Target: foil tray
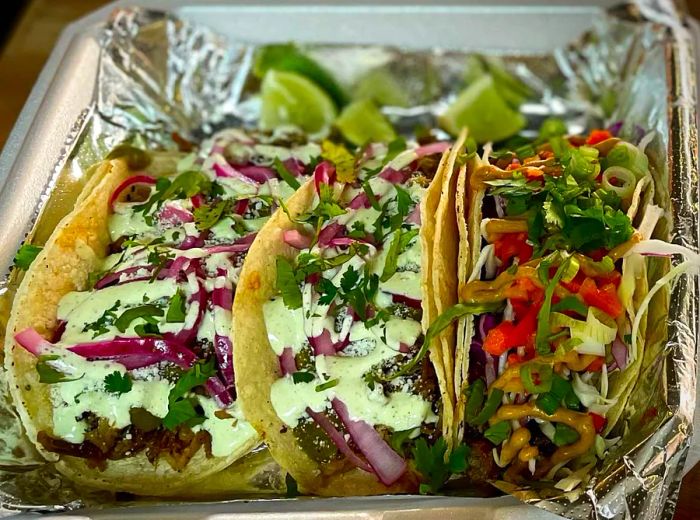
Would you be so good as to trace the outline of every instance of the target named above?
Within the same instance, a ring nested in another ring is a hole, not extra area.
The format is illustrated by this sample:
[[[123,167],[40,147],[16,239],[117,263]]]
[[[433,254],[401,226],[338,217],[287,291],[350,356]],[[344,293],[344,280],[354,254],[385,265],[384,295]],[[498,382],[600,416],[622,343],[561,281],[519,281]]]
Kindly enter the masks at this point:
[[[573,5],[566,1],[493,1],[486,5],[464,5],[459,1],[442,0],[439,5],[426,2],[337,2],[330,6],[320,1],[300,5],[279,0],[260,5],[245,1],[143,0],[139,4],[150,9],[168,10],[180,18],[207,27],[233,41],[256,43],[293,40],[313,44],[374,44],[395,46],[404,49],[465,49],[506,55],[537,56],[562,48],[591,28],[616,1],[590,0]],[[74,160],[76,138],[88,132],[97,93],[93,88],[100,68],[100,37],[113,9],[133,4],[127,1],[116,2],[69,26],[63,34],[35,86],[0,157],[0,215],[4,216],[3,239],[0,243],[0,266],[5,273],[11,264],[15,252],[48,200],[59,211],[71,208],[76,189],[51,189],[58,175],[82,177],[81,165]],[[516,501],[513,497],[486,498],[440,497],[360,497],[340,499],[255,500],[212,503],[168,504],[147,501],[128,508],[91,508],[56,514],[56,518],[96,519],[129,517],[134,518],[226,519],[231,518],[365,518],[369,519],[468,518],[502,519],[557,518],[554,514]],[[695,118],[695,77],[692,68],[693,56],[684,57],[680,51],[696,53],[699,31],[691,20],[692,47],[678,35],[677,46],[665,56],[668,75],[668,112],[670,164],[673,173],[685,167],[689,178],[695,181],[695,120],[687,121],[688,114]],[[678,492],[678,478],[687,454],[686,470],[700,461],[700,443],[674,451],[671,458],[661,461],[660,482],[668,488],[661,494],[673,503]],[[674,19],[664,20],[663,14],[672,12],[670,0],[639,0],[640,10],[662,25],[674,26]],[[611,514],[600,518],[634,518],[639,497],[629,497],[629,507],[606,504]],[[684,380],[670,382],[677,394],[695,386],[693,359],[684,358],[690,363]],[[657,498],[656,511],[645,514],[644,518],[670,517]],[[686,444],[688,414],[686,409],[679,437],[669,436]],[[697,302],[686,297],[679,305],[690,307],[689,314],[697,318]],[[697,212],[697,194],[691,189],[692,195],[680,197]],[[32,231],[39,241],[52,230],[45,228]],[[679,237],[685,245],[697,246],[697,237]],[[697,296],[697,289],[691,281],[683,294]],[[695,220],[682,228],[697,231]],[[654,454],[641,454],[648,461]],[[0,517],[11,512],[2,508]],[[691,333],[699,327],[690,325]]]

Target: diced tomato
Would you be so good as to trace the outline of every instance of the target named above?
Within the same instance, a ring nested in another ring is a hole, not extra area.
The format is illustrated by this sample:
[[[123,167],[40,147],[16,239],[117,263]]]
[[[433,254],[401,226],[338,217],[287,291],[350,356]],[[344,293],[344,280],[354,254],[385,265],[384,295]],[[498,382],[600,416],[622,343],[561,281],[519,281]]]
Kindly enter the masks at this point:
[[[521,277],[514,280],[509,287],[506,288],[504,292],[505,297],[508,298],[516,311],[516,316],[520,314],[516,310],[522,307],[518,304],[525,302],[528,308],[534,304],[533,303],[537,304],[541,302],[544,296],[544,290],[533,282],[530,278],[525,277]],[[522,316],[524,313],[520,313]]]
[[[513,343],[515,327],[511,321],[505,321],[500,324],[488,332],[484,341],[483,350],[491,354],[499,356],[513,347],[518,345],[517,343]]]
[[[586,278],[580,269],[574,279],[569,282],[561,281],[559,284],[568,290],[573,293],[578,293],[580,289],[582,284]]]
[[[505,321],[489,331],[484,341],[483,348],[486,352],[499,356],[510,349],[515,347],[524,346],[533,346],[537,323],[538,306],[533,306],[527,314],[516,325],[511,321]]]
[[[539,155],[541,159],[547,159],[551,157],[554,157],[554,155],[553,151],[549,150],[544,150],[540,152]]]
[[[543,178],[544,177],[544,173],[541,169],[533,167],[529,167],[524,169],[524,173],[526,178],[529,180],[538,180]]]
[[[585,370],[589,372],[598,372],[602,370],[602,366],[604,361],[604,357],[603,356],[599,356],[592,362],[588,365]]]
[[[503,233],[494,241],[495,254],[501,261],[505,265],[509,265],[511,259],[517,257],[521,263],[529,261],[532,255],[533,247],[526,243],[527,237],[527,233],[522,232],[520,233]]]
[[[596,282],[601,283],[604,285],[613,284],[616,288],[620,286],[621,280],[621,273],[616,270],[609,273],[597,276],[596,277]]]
[[[602,432],[605,427],[607,423],[607,419],[604,417],[592,412],[587,413],[592,419],[594,427],[597,433]]]
[[[613,137],[611,133],[607,130],[594,129],[590,133],[586,141],[586,145],[594,145],[601,142]]]
[[[612,283],[605,284],[602,288],[598,288],[594,280],[590,278],[586,278],[580,288],[579,293],[587,305],[595,307],[601,310],[613,318],[617,318],[623,313],[624,309],[619,299],[615,285]]]
[[[512,161],[506,168],[507,171],[511,171],[516,169],[520,167],[522,165],[517,157],[514,157]]]
[[[587,256],[596,261],[600,261],[608,252],[608,250],[604,248],[599,248],[594,250],[587,253]]]

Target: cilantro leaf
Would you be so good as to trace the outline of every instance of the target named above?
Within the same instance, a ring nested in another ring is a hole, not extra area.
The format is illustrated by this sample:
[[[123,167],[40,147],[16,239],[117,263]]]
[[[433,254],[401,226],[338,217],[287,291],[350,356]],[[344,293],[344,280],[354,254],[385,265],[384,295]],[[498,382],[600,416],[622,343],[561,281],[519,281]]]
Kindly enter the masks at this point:
[[[454,449],[446,463],[445,458],[447,447],[446,441],[441,437],[430,447],[425,439],[421,437],[416,441],[413,451],[416,468],[423,478],[424,482],[420,487],[421,494],[437,493],[446,482],[451,474],[459,473],[465,471],[468,466],[469,447],[463,444]]]
[[[406,140],[400,136],[388,143],[387,152],[383,160],[383,164],[385,165],[396,157],[400,153],[406,150]]]
[[[359,279],[360,276],[359,271],[350,266],[343,274],[341,281],[341,287],[344,293],[350,293],[354,287]]]
[[[152,304],[148,304],[125,310],[114,322],[114,326],[122,333],[126,332],[126,331],[132,322],[138,319],[143,319],[149,324],[155,325],[158,321],[155,317],[163,316],[164,312],[160,307]]]
[[[403,445],[410,440],[411,436],[416,429],[414,428],[408,428],[410,429],[399,431],[395,431],[391,434],[390,441],[390,445],[395,452],[401,453],[403,450]]]
[[[277,271],[276,272],[276,287],[280,292],[286,307],[290,309],[299,309],[302,305],[302,294],[295,276],[293,267],[289,260],[282,256],[278,256],[276,262]]]
[[[116,312],[121,304],[120,300],[117,300],[112,307],[108,309],[95,321],[90,323],[86,323],[83,327],[82,332],[94,331],[93,339],[107,332],[108,332],[110,326],[112,326],[117,318]]]
[[[292,189],[296,190],[299,189],[300,185],[299,181],[295,177],[287,168],[279,158],[280,157],[275,157],[273,165],[277,173],[283,181],[284,180]]]
[[[196,227],[201,231],[208,230],[219,222],[226,214],[230,212],[233,202],[231,199],[225,199],[209,205],[204,204],[199,207],[194,209],[193,214]]]
[[[75,378],[70,378],[63,372],[54,366],[52,362],[60,359],[60,355],[40,355],[35,367],[37,372],[39,375],[39,382],[47,384],[51,384],[74,381],[82,378],[85,375]]]
[[[324,305],[330,305],[336,296],[338,291],[334,284],[329,280],[325,278],[321,277],[316,285],[316,289],[320,296],[319,300],[319,304]]]
[[[322,221],[328,220],[334,217],[345,214],[346,212],[333,197],[333,188],[326,184],[319,184],[319,202],[317,207],[315,208],[315,212]]]
[[[385,263],[383,269],[380,279],[383,282],[388,281],[396,272],[400,246],[402,233],[401,227],[395,231],[385,259]]]
[[[16,254],[14,258],[14,266],[22,270],[28,270],[31,264],[42,250],[42,247],[29,244],[23,244],[19,249]]]
[[[163,425],[170,430],[174,430],[178,425],[183,424],[193,425],[202,422],[204,419],[195,407],[196,403],[194,399],[186,397],[189,392],[196,387],[204,385],[208,379],[214,375],[216,371],[214,360],[211,359],[206,362],[199,361],[190,369],[184,372],[169,393],[169,406],[167,415],[163,419]]]
[[[296,384],[305,383],[313,381],[315,377],[312,373],[304,371],[297,371],[292,374],[292,378],[295,385]]]
[[[134,327],[135,333],[140,337],[163,337],[157,325],[153,323],[147,322],[148,323],[139,324]]]
[[[185,321],[186,313],[185,304],[186,306],[186,299],[182,291],[178,290],[170,302],[166,314],[166,323],[181,323]]]
[[[105,388],[108,392],[117,394],[119,395],[131,391],[133,384],[128,372],[123,374],[116,370],[104,377]]]
[[[378,211],[381,211],[381,207],[368,180],[362,183],[362,187],[372,208]]]

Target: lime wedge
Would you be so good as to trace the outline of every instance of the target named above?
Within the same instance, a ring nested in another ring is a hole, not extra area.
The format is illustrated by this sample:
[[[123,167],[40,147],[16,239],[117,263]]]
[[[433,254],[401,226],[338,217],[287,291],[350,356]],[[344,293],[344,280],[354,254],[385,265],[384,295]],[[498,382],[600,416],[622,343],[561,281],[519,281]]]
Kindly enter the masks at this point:
[[[346,107],[335,122],[335,126],[339,129],[345,139],[358,146],[371,142],[389,142],[395,139],[396,134],[392,126],[371,100],[365,99],[366,100],[355,101]]]
[[[380,106],[387,106],[408,107],[410,102],[408,95],[395,76],[389,71],[383,68],[377,68],[370,71],[359,79],[354,88],[353,95],[356,99],[371,99]]]
[[[336,115],[336,110],[332,101],[326,93],[308,79],[295,73],[271,70],[264,77],[261,88],[262,105],[261,110],[260,127],[265,130],[270,130],[283,125],[295,125],[311,135],[321,135],[327,133]]]
[[[510,108],[498,91],[491,75],[484,75],[465,89],[439,118],[439,123],[443,129],[456,136],[464,126],[468,127],[470,136],[480,143],[491,141],[500,141],[515,134],[524,127],[526,122],[524,116],[518,112]]]
[[[262,79],[269,70],[279,70],[287,72],[293,72],[305,77],[313,82],[327,93],[338,107],[344,106],[348,101],[347,95],[330,72],[314,60],[306,55],[293,44],[272,44],[261,47],[256,53],[253,71],[256,76]]]

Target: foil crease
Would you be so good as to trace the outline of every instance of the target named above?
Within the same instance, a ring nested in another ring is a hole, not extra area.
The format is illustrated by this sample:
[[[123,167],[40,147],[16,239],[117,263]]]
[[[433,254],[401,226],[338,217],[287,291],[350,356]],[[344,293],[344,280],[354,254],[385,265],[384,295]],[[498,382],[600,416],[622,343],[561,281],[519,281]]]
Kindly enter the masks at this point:
[[[532,130],[549,114],[565,118],[572,132],[622,121],[621,136],[637,142],[650,131],[655,133],[648,150],[658,186],[655,202],[669,210],[659,236],[697,250],[698,246],[698,191],[694,53],[693,41],[673,3],[661,0],[643,0],[611,10],[580,40],[545,56],[501,55],[504,65],[531,88],[535,99],[521,106]],[[132,8],[115,10],[102,31],[100,63],[93,102],[80,122],[81,131],[69,139],[68,171],[75,179],[89,176],[89,166],[119,143],[128,142],[154,149],[174,149],[179,136],[196,142],[227,126],[255,126],[259,109],[258,81],[251,73],[255,46],[227,39],[168,12]],[[572,519],[671,518],[689,445],[695,407],[698,286],[696,279],[682,278],[657,303],[669,305],[669,318],[659,328],[662,333],[646,351],[642,371],[627,408],[623,441],[593,472],[578,494],[566,493],[555,488],[507,489],[530,504]],[[469,52],[460,49],[413,51],[381,46],[315,45],[305,49],[329,67],[344,85],[351,85],[370,69],[385,68],[395,73],[407,95],[407,106],[385,107],[384,112],[400,130],[410,131],[418,124],[436,127],[436,117],[461,90]],[[112,495],[77,490],[34,454],[27,441],[7,442],[18,435],[18,422],[4,391],[0,403],[0,515],[21,510],[56,511],[86,507],[108,507],[120,504]],[[263,464],[265,470],[249,479],[253,487],[279,489],[280,476],[273,465]],[[662,259],[649,268],[650,286],[668,266]],[[243,498],[251,492],[248,488],[227,498]],[[53,176],[46,193],[52,193],[57,176]],[[257,485],[263,481],[276,481],[275,485]]]

